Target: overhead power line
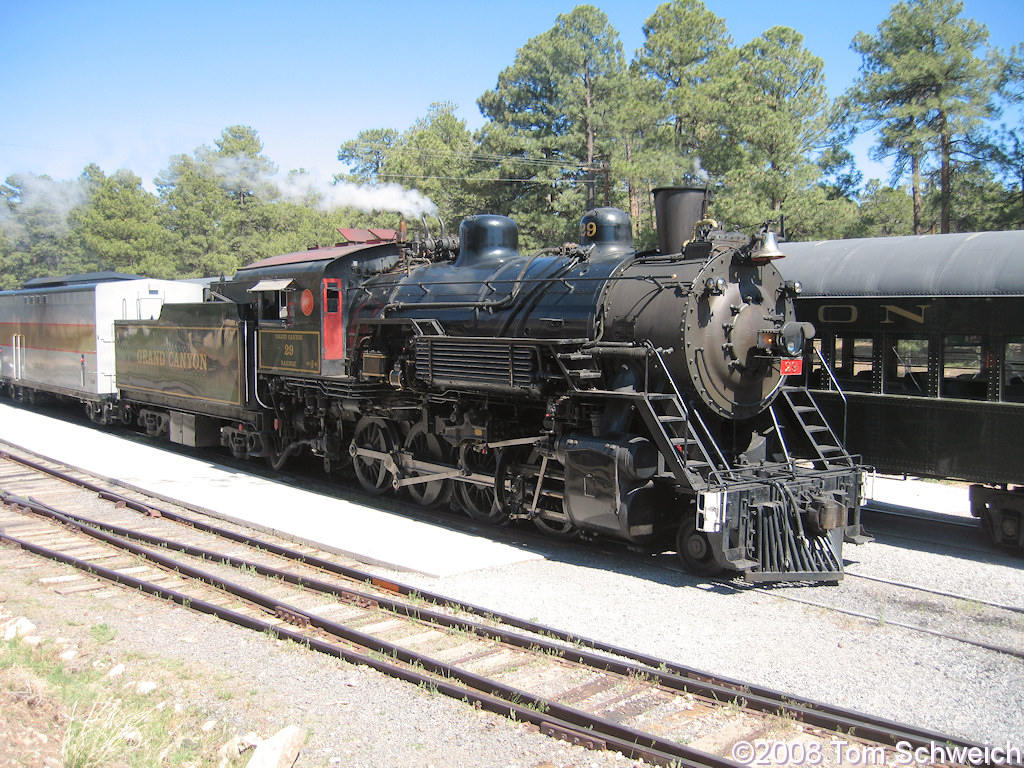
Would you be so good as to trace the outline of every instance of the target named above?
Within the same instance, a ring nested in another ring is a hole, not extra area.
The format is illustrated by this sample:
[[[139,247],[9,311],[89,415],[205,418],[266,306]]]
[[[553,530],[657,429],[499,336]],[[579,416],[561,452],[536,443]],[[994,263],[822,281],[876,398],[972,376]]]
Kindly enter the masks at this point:
[[[536,184],[554,184],[561,183],[565,180],[558,179],[552,180],[541,180],[533,178],[520,179],[516,178],[501,178],[431,175],[393,174],[379,174],[379,178],[384,179],[405,179],[428,180],[463,181],[492,182],[531,183]]]
[[[510,163],[530,166],[583,170],[587,167],[585,163],[575,163],[557,159],[523,157],[514,155],[505,155],[475,151],[441,150],[434,150],[406,145],[392,146],[385,146],[375,143],[364,143],[362,144],[349,144],[346,149],[352,152],[380,153],[385,155],[392,154],[402,154],[467,160],[486,163]]]

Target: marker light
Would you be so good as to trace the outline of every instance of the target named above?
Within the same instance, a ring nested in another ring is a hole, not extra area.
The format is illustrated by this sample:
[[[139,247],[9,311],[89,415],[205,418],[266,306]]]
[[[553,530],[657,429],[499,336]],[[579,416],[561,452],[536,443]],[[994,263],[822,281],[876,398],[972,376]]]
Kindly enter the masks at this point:
[[[714,295],[720,295],[724,293],[728,286],[727,281],[721,277],[716,278],[708,277],[705,283],[705,287],[707,292]]]

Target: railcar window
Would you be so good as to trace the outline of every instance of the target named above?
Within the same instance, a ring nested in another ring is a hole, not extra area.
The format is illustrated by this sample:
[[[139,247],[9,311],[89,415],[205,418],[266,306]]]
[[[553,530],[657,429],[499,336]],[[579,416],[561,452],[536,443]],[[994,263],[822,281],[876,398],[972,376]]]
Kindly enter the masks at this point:
[[[1010,338],[1006,344],[1003,399],[1012,402],[1024,402],[1024,337]]]
[[[928,395],[928,369],[929,357],[928,340],[924,338],[902,338],[890,341],[884,388],[884,392],[923,396]]]
[[[987,396],[993,368],[987,364],[992,356],[986,355],[982,338],[978,336],[948,336],[944,338],[943,357],[943,366],[941,396],[950,398],[984,400]]]
[[[873,373],[873,340],[869,338],[858,338],[850,336],[837,336],[833,364],[837,378],[845,390],[867,392],[872,391]]]

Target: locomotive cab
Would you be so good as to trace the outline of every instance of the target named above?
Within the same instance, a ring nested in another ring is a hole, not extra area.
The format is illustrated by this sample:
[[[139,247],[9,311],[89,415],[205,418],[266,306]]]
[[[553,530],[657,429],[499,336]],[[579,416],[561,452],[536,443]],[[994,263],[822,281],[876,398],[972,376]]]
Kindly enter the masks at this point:
[[[362,281],[365,275],[385,272],[399,263],[399,250],[392,230],[341,230],[351,240],[348,244],[273,257],[245,267],[236,274],[232,294],[244,296],[257,307],[258,326],[257,335],[258,371],[275,376],[305,376],[346,377],[354,374],[354,362],[348,358],[351,308],[345,291]]]

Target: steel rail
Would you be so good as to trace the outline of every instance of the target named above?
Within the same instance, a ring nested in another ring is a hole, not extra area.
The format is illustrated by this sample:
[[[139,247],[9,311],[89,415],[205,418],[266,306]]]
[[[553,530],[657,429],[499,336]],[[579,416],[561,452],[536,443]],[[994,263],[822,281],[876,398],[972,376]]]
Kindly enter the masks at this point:
[[[654,764],[689,766],[696,768],[739,768],[739,763],[646,733],[550,700],[436,660],[272,599],[265,595],[95,529],[78,524],[65,516],[29,502],[27,509],[46,516],[84,534],[240,598],[276,616],[284,616],[304,626],[312,626],[329,635],[370,651],[366,655],[212,603],[33,543],[0,531],[0,542],[6,542],[43,557],[64,563],[96,576],[257,631],[268,632],[357,664],[366,664],[386,674],[429,687],[473,705],[486,706],[490,711],[536,724],[543,732],[593,748],[618,750],[632,759],[641,758]],[[427,674],[374,657],[375,652],[409,665],[420,666]],[[9,504],[25,506],[6,494]]]
[[[244,559],[119,527],[60,512],[38,502],[13,498],[12,501],[58,520],[66,518],[84,532],[94,529],[110,532],[116,539],[102,539],[113,544],[122,538],[141,541],[202,559],[220,562],[239,569],[248,569],[263,575],[360,605],[373,604],[394,613],[448,628],[461,630],[516,647],[578,660],[580,664],[624,676],[654,676],[659,685],[680,692],[700,696],[720,703],[741,701],[745,709],[796,719],[806,724],[832,731],[855,732],[860,736],[893,747],[902,740],[916,747],[927,746],[932,742],[957,742],[952,737],[910,727],[893,721],[823,712],[796,699],[779,694],[760,694],[750,685],[725,685],[713,677],[672,670],[668,662],[652,658],[648,663],[631,663],[590,652],[584,648],[554,644],[545,638],[551,633],[548,628],[528,622],[526,628],[539,633],[538,637],[516,634],[474,621],[391,600],[357,589],[348,589]],[[257,603],[254,597],[244,594],[235,595]],[[170,560],[170,568],[179,561]]]
[[[997,609],[1015,613],[1024,614],[1024,607],[1006,604],[966,595],[900,581],[851,572],[847,569],[846,576],[898,587],[963,601],[976,603]]]
[[[973,646],[986,650],[1017,658],[1024,659],[1024,650],[1004,646],[954,635],[939,630],[935,630],[917,625],[890,619],[885,619],[885,624]],[[789,595],[774,595],[783,599],[805,605],[835,612],[875,622],[879,620],[878,616],[863,612],[831,605]],[[761,589],[755,589],[760,593],[769,595],[774,593]]]
[[[947,743],[983,748],[983,745],[812,700],[802,700],[774,690],[715,676],[661,659],[585,638],[403,585],[379,579],[365,572],[344,566],[246,535],[240,534],[181,515],[132,501],[90,483],[84,484],[112,501],[123,502],[137,511],[158,516],[259,549],[405,596],[415,594],[422,599],[477,615],[487,615],[507,625],[573,644],[572,649],[551,645],[549,650],[561,653],[570,652],[589,664],[621,675],[642,674],[655,676],[667,687],[723,702],[743,700],[748,709],[785,716],[831,731],[854,732],[883,744],[895,745],[902,740],[915,746],[927,746],[931,743]],[[518,636],[465,620],[455,620],[441,613],[430,618],[441,624],[470,630],[519,647],[542,644],[537,639]],[[318,585],[316,581],[284,573],[279,578],[344,598],[354,595],[365,600],[381,600],[358,590],[339,590],[336,585]],[[185,554],[219,560],[235,566],[274,571],[261,565],[208,550],[189,547]],[[166,540],[119,528],[119,535],[166,544]],[[409,610],[425,617],[432,612],[391,603],[390,609],[410,616]],[[635,663],[616,662],[583,650],[582,646],[626,659]],[[76,516],[68,516],[79,523],[113,527]],[[40,466],[40,470],[63,478],[64,473]],[[20,462],[30,466],[35,462]]]

